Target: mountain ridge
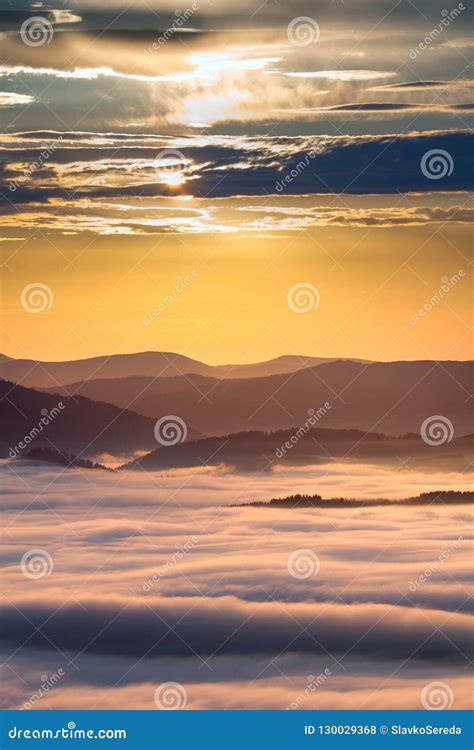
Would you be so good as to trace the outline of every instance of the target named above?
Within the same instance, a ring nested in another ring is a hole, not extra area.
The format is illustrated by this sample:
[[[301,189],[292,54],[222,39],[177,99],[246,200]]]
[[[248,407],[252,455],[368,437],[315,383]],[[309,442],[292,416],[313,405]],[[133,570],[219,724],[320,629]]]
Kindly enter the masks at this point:
[[[0,457],[19,455],[33,446],[42,448],[53,446],[56,451],[76,454],[77,458],[91,459],[102,453],[126,457],[140,451],[148,451],[157,446],[154,430],[156,421],[128,409],[123,409],[106,402],[94,401],[82,396],[68,397],[63,395],[59,401],[57,395],[19,385],[6,380],[0,380],[0,415],[3,429],[0,438]],[[191,439],[202,435],[189,427],[188,434]]]
[[[251,378],[273,374],[283,374],[337,359],[295,355],[284,355],[260,362],[244,364],[210,365],[195,359],[174,352],[148,351],[128,354],[104,355],[75,360],[55,361],[46,361],[30,359],[16,359],[0,353],[0,378],[17,382],[25,387],[46,388],[65,385],[86,380],[121,378],[131,376],[152,377],[156,378],[194,374],[223,379],[231,379],[235,377]]]
[[[312,428],[282,452],[282,449],[295,434],[294,430],[280,430],[272,432],[249,431],[214,437],[207,437],[171,446],[162,447],[119,467],[128,470],[159,471],[207,466],[215,467],[224,465],[245,472],[263,472],[270,471],[279,464],[286,466],[304,466],[344,461],[349,458],[368,463],[394,464],[399,469],[402,459],[409,459],[412,467],[425,466],[437,471],[442,464],[462,471],[472,457],[474,445],[474,434],[462,436],[435,447],[426,443],[419,434],[410,433],[396,437],[376,432],[367,433],[361,430],[340,430]]]
[[[474,402],[465,398],[471,393],[474,376],[474,363],[450,360],[442,363],[430,360],[361,363],[350,360],[337,360],[290,373],[254,378],[217,379],[195,374],[179,377],[150,378],[139,376],[110,380],[99,379],[62,387],[61,393],[72,392],[132,409],[145,416],[158,418],[164,414],[176,414],[205,435],[217,435],[250,430],[272,430],[296,427],[305,423],[310,409],[319,410],[326,402],[330,405],[324,416],[324,426],[335,428],[374,430],[395,435],[411,431],[417,433],[424,418],[440,413],[452,421],[457,435],[469,431],[474,417]],[[56,386],[47,392],[59,392]]]

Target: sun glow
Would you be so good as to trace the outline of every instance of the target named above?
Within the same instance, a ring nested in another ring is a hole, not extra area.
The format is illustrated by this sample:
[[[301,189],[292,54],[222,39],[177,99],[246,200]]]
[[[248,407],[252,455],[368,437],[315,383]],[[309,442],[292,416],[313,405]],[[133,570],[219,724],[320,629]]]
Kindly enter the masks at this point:
[[[168,185],[175,186],[179,186],[185,184],[185,177],[182,173],[178,172],[172,172],[167,174],[160,177],[160,182]]]

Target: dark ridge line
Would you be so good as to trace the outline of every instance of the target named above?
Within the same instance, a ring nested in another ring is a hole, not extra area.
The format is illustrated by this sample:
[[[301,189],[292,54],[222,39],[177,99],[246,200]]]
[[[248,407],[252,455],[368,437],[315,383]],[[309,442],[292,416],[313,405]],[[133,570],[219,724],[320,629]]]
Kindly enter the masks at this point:
[[[274,498],[269,501],[256,501],[248,503],[230,505],[225,507],[239,508],[244,507],[287,508],[315,508],[322,509],[326,508],[392,506],[429,505],[437,502],[445,504],[470,504],[474,502],[474,491],[463,491],[449,490],[447,491],[433,491],[422,493],[417,496],[395,500],[383,498],[373,500],[369,499],[365,500],[352,498],[332,498],[324,499],[319,495],[294,495],[283,498]]]

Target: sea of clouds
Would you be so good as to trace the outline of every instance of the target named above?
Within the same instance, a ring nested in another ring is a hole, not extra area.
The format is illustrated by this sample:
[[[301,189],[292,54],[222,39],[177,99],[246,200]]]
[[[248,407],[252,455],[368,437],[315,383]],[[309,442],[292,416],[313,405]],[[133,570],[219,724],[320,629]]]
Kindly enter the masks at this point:
[[[470,691],[466,669],[472,650],[470,604],[471,520],[468,506],[371,507],[342,510],[228,507],[233,504],[299,492],[320,492],[323,496],[402,497],[445,486],[448,478],[365,466],[308,467],[272,475],[239,475],[226,471],[182,471],[167,475],[79,470],[6,462],[1,467],[4,514],[4,543],[2,557],[2,706],[23,707],[49,676],[60,673],[61,677],[33,703],[35,708],[153,708],[156,687],[171,680],[184,687],[189,708],[285,708],[296,703],[302,708],[419,708],[423,686],[441,680],[453,691],[455,708],[468,708]],[[33,550],[45,552],[43,567],[29,568],[24,556]],[[301,553],[309,565],[293,568],[288,561]],[[457,488],[467,488],[465,476],[450,477]]]

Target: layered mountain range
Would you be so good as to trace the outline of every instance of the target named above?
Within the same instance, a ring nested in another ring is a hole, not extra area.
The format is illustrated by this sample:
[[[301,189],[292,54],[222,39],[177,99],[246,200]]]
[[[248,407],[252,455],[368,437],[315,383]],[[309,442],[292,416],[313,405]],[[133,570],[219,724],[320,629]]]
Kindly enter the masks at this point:
[[[358,459],[380,460],[399,455],[410,455],[423,462],[442,459],[459,469],[472,447],[467,436],[472,430],[474,405],[472,400],[473,362],[455,361],[413,361],[379,362],[290,356],[251,365],[213,367],[174,353],[151,352],[66,362],[43,362],[0,357],[0,411],[3,427],[0,439],[0,450],[2,457],[23,452],[18,446],[32,432],[26,448],[46,446],[90,459],[111,455],[117,462],[152,470],[209,463],[226,463],[243,468],[264,468],[267,460],[302,464],[348,455]],[[446,445],[435,450],[419,436],[424,420],[439,415],[453,427]],[[177,446],[158,442],[155,433],[156,421],[169,416],[178,418],[186,427]],[[298,445],[278,456],[278,448],[298,433]],[[52,419],[46,416],[55,409]]]
[[[0,353],[0,378],[13,381],[29,387],[50,388],[68,384],[99,379],[126,378],[133,376],[146,376],[153,378],[172,377],[193,374],[219,379],[236,378],[251,378],[291,372],[335,360],[322,358],[293,355],[282,356],[268,361],[254,364],[235,365],[235,364],[212,366],[179,354],[168,352],[145,352],[141,353],[107,355],[79,360],[54,362],[26,359],[14,359]]]

